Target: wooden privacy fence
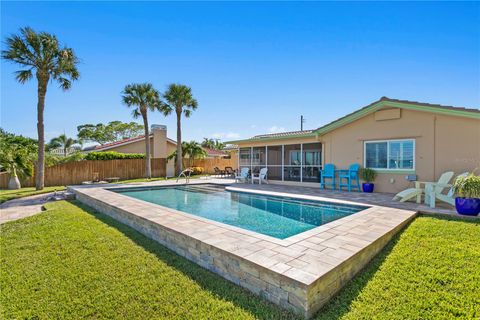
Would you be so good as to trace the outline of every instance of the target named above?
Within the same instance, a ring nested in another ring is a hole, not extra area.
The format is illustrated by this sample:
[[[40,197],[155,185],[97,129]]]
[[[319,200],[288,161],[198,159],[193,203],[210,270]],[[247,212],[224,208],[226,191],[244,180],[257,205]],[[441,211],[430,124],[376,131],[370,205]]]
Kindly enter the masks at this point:
[[[145,159],[123,159],[121,160],[92,160],[76,161],[45,168],[45,186],[61,186],[66,185],[79,184],[85,181],[91,181],[94,177],[94,173],[98,173],[100,180],[110,177],[118,177],[121,179],[130,179],[141,178],[145,176]],[[166,159],[162,158],[155,158],[151,160],[152,174],[153,177],[164,177],[166,174]],[[9,179],[9,175],[5,173],[0,173],[0,188],[7,188]],[[33,177],[21,181],[23,187],[35,186],[35,178]]]
[[[229,159],[221,158],[214,158],[196,159],[192,161],[192,166],[199,167],[203,167],[204,169],[204,173],[211,174],[215,173],[214,172],[214,167],[218,167],[218,168],[223,170],[226,167],[231,167],[234,169],[238,168],[237,167],[237,157]],[[188,166],[188,160],[187,158],[186,163]]]

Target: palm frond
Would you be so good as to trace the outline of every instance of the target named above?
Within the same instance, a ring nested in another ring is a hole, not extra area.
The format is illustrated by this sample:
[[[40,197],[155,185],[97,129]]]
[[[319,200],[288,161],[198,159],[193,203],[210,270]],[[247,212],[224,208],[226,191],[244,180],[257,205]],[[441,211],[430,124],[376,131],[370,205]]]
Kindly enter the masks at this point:
[[[60,88],[65,91],[70,89],[72,84],[72,83],[69,79],[62,77],[58,77],[56,80],[58,81],[59,85]]]
[[[133,118],[135,118],[135,119],[141,116],[141,113],[139,109],[137,108],[133,110],[132,113]]]
[[[153,111],[157,110],[162,103],[160,99],[160,95],[158,91],[154,88],[152,84],[148,83],[141,83],[139,84],[130,84],[126,86],[122,92],[122,101],[126,106],[130,107],[134,106],[135,108],[132,113],[132,117],[137,118],[148,111],[147,110]]]
[[[27,70],[20,70],[15,72],[16,76],[15,75],[16,80],[22,84],[26,83],[28,81],[32,78],[33,74],[31,69]]]
[[[192,111],[198,107],[198,102],[193,97],[191,88],[185,85],[172,83],[172,84],[168,85],[167,89],[163,96],[170,111],[175,110],[177,114],[183,113],[187,117],[191,116]]]
[[[32,77],[34,69],[39,74],[43,75],[48,78],[58,81],[61,88],[67,90],[71,88],[72,82],[78,79],[80,75],[77,67],[79,60],[72,49],[66,47],[60,48],[59,42],[55,35],[44,32],[35,32],[31,27],[25,27],[20,29],[19,34],[12,35],[6,39],[6,49],[2,51],[2,58],[23,66],[28,66],[30,71],[22,70],[16,72],[16,78],[19,82],[24,83]]]

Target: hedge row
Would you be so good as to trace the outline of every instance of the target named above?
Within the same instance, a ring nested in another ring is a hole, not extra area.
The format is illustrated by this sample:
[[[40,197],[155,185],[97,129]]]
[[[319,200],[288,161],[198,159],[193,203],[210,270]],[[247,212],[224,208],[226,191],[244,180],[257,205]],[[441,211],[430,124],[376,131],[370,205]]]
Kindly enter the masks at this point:
[[[145,154],[132,153],[121,153],[113,151],[109,151],[107,152],[92,152],[88,153],[85,157],[85,160],[107,160],[126,159],[143,159],[145,158]]]

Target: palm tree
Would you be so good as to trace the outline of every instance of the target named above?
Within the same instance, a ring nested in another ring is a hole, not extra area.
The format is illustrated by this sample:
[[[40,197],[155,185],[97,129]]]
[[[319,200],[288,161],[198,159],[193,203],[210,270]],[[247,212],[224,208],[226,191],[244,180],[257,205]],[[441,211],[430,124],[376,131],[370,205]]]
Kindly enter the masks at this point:
[[[188,142],[183,142],[182,145],[182,155],[184,156],[188,156],[189,161],[188,162],[190,168],[192,165],[192,161],[195,159],[201,159],[205,157],[207,155],[205,151],[199,143],[195,141],[192,141]]]
[[[38,151],[38,158],[36,172],[36,190],[42,190],[44,186],[45,151],[44,130],[44,118],[45,98],[48,84],[51,79],[57,81],[61,89],[66,90],[70,89],[73,81],[79,79],[79,73],[77,69],[78,59],[72,49],[67,47],[61,47],[55,35],[44,32],[38,33],[28,27],[20,28],[20,34],[13,35],[7,38],[5,43],[6,49],[2,51],[2,58],[18,64],[25,68],[16,72],[16,80],[21,83],[25,83],[33,78],[34,72],[37,80],[37,90],[38,94],[37,111]]]
[[[50,140],[48,144],[48,148],[50,149],[61,148],[63,149],[63,153],[65,157],[67,156],[67,152],[71,147],[80,143],[79,141],[72,138],[67,137],[65,134],[63,134]]]
[[[191,167],[193,159],[201,159],[207,156],[207,154],[200,144],[196,141],[192,141],[188,142],[184,141],[183,143],[182,141],[182,158],[184,157],[188,157],[188,166]],[[175,159],[176,162],[177,160],[177,150],[176,150],[170,154],[167,158],[167,160]]]
[[[226,144],[221,142],[217,139],[216,138],[214,145],[214,149],[219,150],[223,150],[225,148]]]
[[[216,150],[222,150],[225,146],[226,145],[218,140],[220,139],[205,138],[204,139],[201,144],[203,147]]]
[[[27,148],[23,146],[16,144],[11,144],[1,143],[0,160],[0,167],[11,176],[8,185],[8,189],[20,189],[21,187],[19,177],[24,178],[30,177],[33,173],[32,166],[32,160]]]
[[[170,84],[167,89],[163,96],[166,102],[161,105],[161,111],[166,115],[168,115],[174,111],[175,111],[177,119],[177,154],[182,154],[181,125],[181,117],[183,113],[186,118],[190,117],[192,111],[196,109],[198,104],[196,99],[193,98],[192,92],[190,87],[184,85],[178,84]],[[176,166],[176,170],[177,176],[182,170],[182,156],[177,157]]]
[[[206,148],[213,149],[215,148],[215,140],[210,138],[204,138],[204,139],[201,144],[202,146]]]
[[[144,125],[146,158],[146,178],[151,178],[151,169],[150,146],[149,128],[148,121],[148,116],[147,114],[148,110],[153,111],[158,110],[161,104],[160,95],[158,91],[149,83],[144,83],[140,84],[133,84],[127,85],[122,93],[122,97],[123,103],[129,107],[133,106],[137,107],[133,110],[132,114],[134,118],[142,117]]]

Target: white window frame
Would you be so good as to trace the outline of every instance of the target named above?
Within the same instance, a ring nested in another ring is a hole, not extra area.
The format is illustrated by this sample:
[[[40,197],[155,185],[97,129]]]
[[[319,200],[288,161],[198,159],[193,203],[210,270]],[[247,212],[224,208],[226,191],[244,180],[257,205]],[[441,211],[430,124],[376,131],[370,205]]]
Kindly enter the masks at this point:
[[[371,169],[380,170],[393,171],[391,172],[400,171],[414,171],[416,167],[416,143],[415,139],[411,138],[408,138],[404,139],[397,139],[375,140],[370,140],[364,141],[364,148],[363,163],[364,167],[368,167],[366,165],[366,145],[369,143],[387,143],[387,168],[378,168],[370,167]],[[413,148],[413,168],[388,168],[390,161],[389,162],[390,152],[390,142],[400,142],[403,141],[408,141],[412,142]]]

